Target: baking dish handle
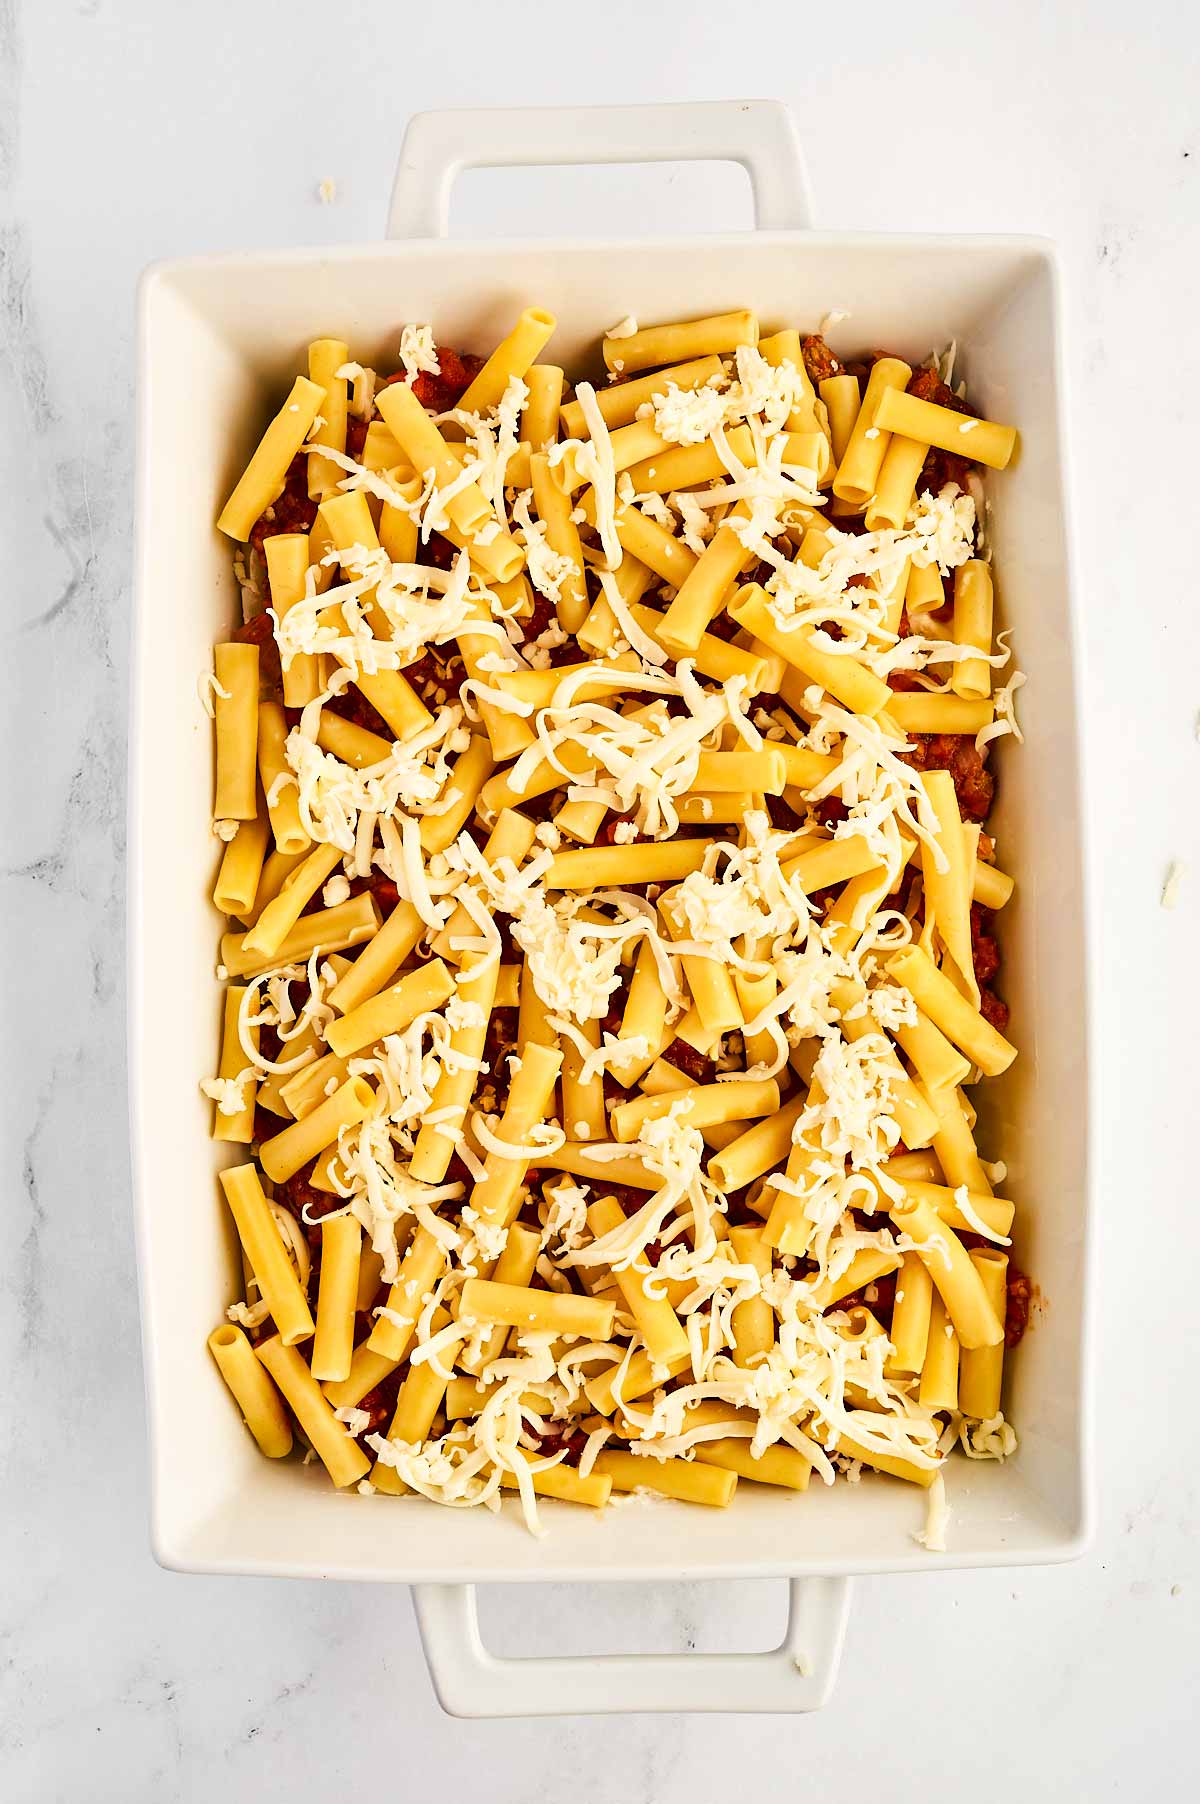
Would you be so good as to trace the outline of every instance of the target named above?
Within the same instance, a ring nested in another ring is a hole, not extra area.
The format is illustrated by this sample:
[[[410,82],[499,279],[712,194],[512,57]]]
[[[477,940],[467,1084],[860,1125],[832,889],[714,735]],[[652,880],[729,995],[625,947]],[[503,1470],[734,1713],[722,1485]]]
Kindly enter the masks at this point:
[[[415,1609],[430,1671],[440,1704],[450,1715],[468,1718],[672,1712],[801,1713],[821,1708],[833,1687],[842,1650],[850,1592],[848,1579],[817,1578],[791,1581],[787,1630],[780,1647],[762,1653],[501,1658],[489,1653],[481,1638],[474,1585],[414,1585]]]
[[[450,193],[457,176],[466,169],[483,167],[732,160],[746,169],[753,188],[756,226],[760,230],[797,230],[811,227],[812,213],[806,167],[791,111],[777,101],[749,100],[576,108],[441,110],[416,114],[408,121],[391,199],[387,231],[389,238],[446,236]]]

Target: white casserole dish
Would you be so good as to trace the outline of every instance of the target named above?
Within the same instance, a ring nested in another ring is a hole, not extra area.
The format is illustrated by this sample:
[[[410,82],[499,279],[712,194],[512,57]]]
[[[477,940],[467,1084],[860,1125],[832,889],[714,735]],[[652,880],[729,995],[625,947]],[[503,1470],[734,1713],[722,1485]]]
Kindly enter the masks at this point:
[[[1089,1132],[1085,932],[1077,742],[1078,644],[1066,520],[1059,287],[1052,249],[1040,239],[820,236],[811,230],[803,170],[790,115],[772,102],[673,107],[422,115],[408,125],[385,244],[195,259],[155,266],[143,277],[139,305],[136,630],[131,743],[129,1036],[134,1178],[152,1459],[154,1554],[173,1570],[411,1582],[441,1702],[468,1715],[669,1709],[804,1710],[823,1702],[837,1668],[850,1574],[1044,1562],[1076,1556],[1087,1538],[1086,1256]],[[1021,429],[1021,456],[998,481],[992,531],[1002,612],[1031,683],[1020,695],[1025,748],[1002,744],[997,827],[1018,894],[1002,916],[1003,984],[1021,1057],[1005,1080],[986,1086],[987,1146],[1006,1159],[1019,1208],[1017,1254],[1047,1301],[1012,1367],[1006,1408],[1022,1439],[1019,1457],[1004,1466],[955,1460],[946,1477],[952,1517],[946,1553],[928,1553],[911,1538],[923,1524],[924,1494],[887,1480],[793,1495],[744,1485],[727,1513],[641,1503],[603,1515],[547,1503],[548,1538],[530,1539],[510,1503],[499,1515],[335,1494],[320,1469],[262,1460],[212,1366],[204,1339],[235,1290],[234,1242],[213,1175],[228,1153],[209,1140],[209,1107],[197,1088],[217,1045],[210,732],[195,685],[238,607],[228,544],[212,527],[216,513],[309,338],[338,333],[363,358],[393,359],[401,322],[431,320],[443,343],[486,349],[530,301],[556,312],[555,358],[577,371],[606,325],[632,311],[647,322],[755,307],[766,330],[846,314],[829,334],[835,349],[883,346],[914,361],[955,338],[974,400]],[[794,1580],[788,1640],[772,1655],[496,1661],[480,1645],[471,1584],[491,1580],[729,1578],[778,1574]],[[463,166],[691,159],[736,159],[754,182],[759,230],[751,234],[637,242],[447,242],[448,187]]]

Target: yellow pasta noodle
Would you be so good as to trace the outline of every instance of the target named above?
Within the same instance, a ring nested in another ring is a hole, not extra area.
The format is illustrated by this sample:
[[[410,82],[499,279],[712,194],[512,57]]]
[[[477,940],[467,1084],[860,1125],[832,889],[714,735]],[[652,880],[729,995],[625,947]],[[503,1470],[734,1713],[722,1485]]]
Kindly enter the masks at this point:
[[[932,1297],[926,1349],[921,1368],[918,1399],[922,1407],[932,1411],[957,1409],[960,1357],[960,1343],[941,1296],[935,1291]]]
[[[283,1458],[291,1451],[293,1440],[291,1427],[279,1395],[242,1330],[226,1323],[208,1335],[208,1346],[223,1378],[238,1405],[247,1426],[264,1455],[269,1458]]]
[[[757,317],[747,309],[685,322],[641,329],[628,336],[603,339],[602,348],[606,366],[611,374],[628,375],[636,371],[711,354],[731,352],[741,345],[758,345],[759,331]]]
[[[738,1480],[736,1472],[677,1459],[659,1459],[611,1449],[599,1453],[592,1471],[611,1480],[614,1488],[619,1491],[649,1490],[681,1501],[716,1507],[726,1507],[732,1499]]]
[[[345,1425],[337,1419],[332,1406],[297,1349],[275,1336],[259,1344],[255,1351],[295,1414],[306,1436],[337,1487],[343,1488],[362,1479],[370,1469],[370,1461],[350,1435]]]
[[[212,1138],[231,1143],[248,1144],[253,1140],[256,1093],[255,1072],[242,1047],[240,1029],[240,1014],[246,987],[231,983],[225,991],[223,1007],[223,1026],[218,1078],[224,1084],[238,1083],[241,1105],[232,1112],[223,1109],[219,1102],[214,1102]],[[259,1029],[252,1026],[248,1034],[256,1050],[259,1043]]]
[[[682,392],[689,392],[702,387],[721,374],[723,365],[718,355],[706,355],[597,391],[596,400],[600,412],[610,429],[628,424],[637,417],[640,408],[652,402],[656,396],[665,396],[671,386]],[[582,437],[586,429],[582,408],[578,402],[571,401],[561,409],[561,426],[568,437]]]
[[[348,397],[346,379],[336,373],[350,361],[349,345],[337,339],[323,338],[310,343],[308,351],[309,380],[323,388],[319,423],[314,425],[310,442],[345,453]],[[308,491],[310,498],[319,500],[335,488],[342,475],[341,468],[330,458],[311,454],[308,463]]]
[[[243,917],[253,910],[259,887],[270,830],[270,826],[264,803],[255,819],[240,822],[234,837],[226,845],[213,894],[214,903],[223,913]]]
[[[992,647],[993,588],[990,567],[981,560],[970,559],[955,571],[953,628],[957,644],[978,647],[985,654],[990,654]],[[971,700],[983,700],[991,696],[991,669],[984,656],[962,660],[952,667],[951,685],[956,695]]]
[[[963,1351],[959,1367],[958,1406],[966,1415],[984,1420],[996,1417],[1000,1412],[1005,1343],[1002,1339],[993,1345]],[[1008,1258],[1000,1249],[978,1248],[971,1251],[969,1257],[981,1281],[991,1307],[1002,1325],[1005,1320],[1007,1292],[1006,1287]]]
[[[653,1294],[655,1274],[653,1266],[643,1257],[632,1261],[627,1267],[614,1268],[613,1276],[626,1306],[632,1315],[650,1358],[664,1365],[689,1357],[689,1344],[687,1334],[668,1298],[661,1294]],[[595,1238],[599,1239],[623,1226],[626,1216],[614,1197],[601,1197],[588,1208],[588,1222]]]
[[[576,633],[587,618],[588,602],[583,560],[578,528],[572,518],[573,503],[555,477],[545,454],[537,453],[530,458],[532,490],[537,514],[545,529],[546,542],[552,552],[569,566],[559,579],[556,612],[561,625],[567,632]]]
[[[340,1381],[348,1377],[353,1353],[353,1338],[361,1253],[362,1230],[357,1220],[348,1214],[325,1217],[321,1223],[321,1262],[316,1325],[311,1361],[312,1376],[320,1382]]]
[[[272,607],[281,619],[306,595],[306,580],[310,562],[310,537],[301,533],[269,535],[263,543]],[[321,693],[318,658],[311,654],[300,653],[293,656],[282,672],[283,700],[288,707],[303,707]],[[310,469],[317,460],[310,460]]]
[[[893,980],[908,990],[917,1004],[953,1043],[961,1049],[988,1076],[998,1075],[1009,1067],[1017,1051],[957,990],[920,947],[912,946],[890,957],[887,968]]]
[[[301,1119],[262,1145],[260,1155],[264,1171],[276,1182],[285,1181],[337,1139],[342,1128],[353,1126],[365,1118],[374,1101],[374,1092],[363,1078],[350,1078],[332,1095]]]
[[[914,1241],[914,1249],[927,1268],[963,1347],[972,1348],[995,1345],[1003,1341],[1003,1326],[991,1304],[980,1277],[954,1231],[940,1219],[928,1202],[907,1200],[903,1206],[894,1206],[891,1218],[895,1227]]]
[[[403,1359],[409,1347],[417,1320],[445,1264],[446,1254],[441,1242],[424,1226],[419,1226],[402,1260],[397,1278],[390,1287],[385,1304],[377,1308],[375,1324],[366,1344],[369,1351],[394,1364]]]
[[[604,1340],[611,1334],[615,1307],[611,1302],[548,1290],[541,1290],[478,1279],[468,1279],[462,1289],[461,1316],[487,1323],[502,1323],[529,1333],[575,1335]]]
[[[217,520],[218,529],[236,540],[246,542],[257,519],[282,493],[290,464],[302,445],[324,400],[324,388],[306,378],[297,377],[287,399],[268,427],[243,474]]]
[[[874,493],[890,438],[891,429],[880,422],[879,415],[884,396],[896,389],[904,390],[912,374],[911,367],[898,358],[881,357],[873,364],[859,411],[833,481],[833,495],[856,508],[866,507]],[[907,437],[920,438],[921,432],[908,432]]]
[[[232,642],[214,647],[214,710],[216,745],[216,775],[213,812],[216,820],[250,820],[256,815],[258,715],[259,703],[259,655],[257,646]]]
[[[450,1036],[456,1065],[444,1068],[436,1086],[429,1115],[418,1134],[410,1164],[411,1175],[423,1183],[441,1183],[461,1131],[469,1101],[474,1091],[496,989],[498,960],[482,955],[465,958],[458,983],[458,998],[470,1015]]]
[[[408,974],[329,1025],[326,1036],[327,1042],[334,1053],[346,1057],[372,1044],[387,1034],[399,1034],[420,1015],[438,1009],[454,992],[454,979],[445,964],[439,958]]]
[[[878,715],[895,698],[888,686],[851,655],[825,652],[814,644],[811,630],[802,628],[782,629],[770,613],[765,593],[756,583],[741,587],[728,610],[732,616],[771,649],[777,651],[811,682],[820,685],[852,711],[870,716]]]
[[[312,1336],[315,1328],[308,1304],[267,1203],[256,1168],[252,1163],[225,1169],[218,1175],[245,1254],[279,1335],[288,1347]]]
[[[883,433],[898,433],[997,469],[1006,469],[1017,441],[1015,428],[960,414],[954,410],[894,389],[880,396],[875,421]]]

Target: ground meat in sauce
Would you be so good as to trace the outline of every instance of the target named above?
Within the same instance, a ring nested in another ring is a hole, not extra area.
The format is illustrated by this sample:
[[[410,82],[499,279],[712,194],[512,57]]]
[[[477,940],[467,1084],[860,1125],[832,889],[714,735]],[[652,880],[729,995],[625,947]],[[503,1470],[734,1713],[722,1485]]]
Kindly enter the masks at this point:
[[[346,433],[346,455],[356,461],[360,460],[365,443],[369,421],[352,414],[347,420]]]
[[[281,534],[310,531],[317,512],[317,502],[308,495],[308,457],[298,453],[290,464],[282,493],[262,514],[251,529],[249,544],[263,556],[263,539]]]
[[[369,1420],[358,1438],[360,1442],[367,1434],[384,1433],[395,1411],[397,1393],[403,1369],[398,1369],[397,1373],[382,1381],[380,1385],[367,1392],[356,1407],[367,1412]]]
[[[710,1085],[716,1081],[716,1066],[714,1061],[706,1056],[684,1039],[676,1037],[662,1054],[663,1059],[699,1084]]]
[[[461,353],[439,344],[436,348],[436,355],[440,368],[437,374],[421,371],[411,383],[412,391],[423,407],[436,413],[445,413],[454,408],[483,366],[484,359],[470,353]],[[402,370],[378,382],[377,390],[409,380]]]
[[[597,831],[594,844],[610,846],[617,843],[617,829],[626,826],[633,821],[633,811],[611,811]],[[634,836],[625,843],[639,843],[645,839],[646,835],[640,831],[635,831]]]
[[[527,1422],[527,1430],[537,1443],[537,1450],[540,1457],[552,1457],[564,1451],[567,1457],[560,1463],[576,1467],[587,1441],[587,1435],[582,1429],[565,1427],[562,1423],[548,1422],[539,1427]]]
[[[982,823],[991,809],[994,792],[994,779],[985,766],[983,755],[976,747],[972,736],[959,734],[914,734],[908,735],[914,746],[913,752],[900,755],[916,770],[948,770],[952,777],[961,813],[965,820]]]
[[[855,1308],[867,1308],[885,1327],[890,1323],[894,1305],[896,1273],[882,1276],[831,1305],[824,1313],[847,1312]],[[865,1223],[868,1231],[878,1227],[880,1223],[876,1220]]]
[[[319,1251],[321,1239],[320,1218],[345,1208],[345,1199],[334,1194],[315,1189],[310,1182],[314,1164],[310,1163],[286,1181],[276,1184],[273,1200],[286,1210],[302,1227],[311,1250]],[[305,1210],[312,1220],[305,1220]]]
[[[798,831],[803,825],[803,819],[782,797],[770,795],[766,799],[767,814],[771,827],[777,830],[791,832]]]
[[[811,382],[816,386],[823,380],[843,372],[843,366],[834,355],[821,334],[811,334],[801,337],[801,348],[804,365]]]
[[[1030,1310],[1033,1298],[1033,1287],[1031,1279],[1022,1271],[1010,1264],[1007,1275],[1006,1286],[1005,1347],[1011,1350],[1019,1344],[1027,1330]]]
[[[604,1186],[604,1194],[612,1196],[617,1202],[627,1216],[635,1214],[645,1203],[649,1193],[631,1186],[621,1185]]]
[[[992,912],[977,904],[972,904],[970,914],[973,965],[976,980],[981,986],[990,984],[999,969],[1000,957],[998,944],[990,931],[993,917]]]
[[[402,674],[427,707],[434,708],[444,705],[457,697],[466,673],[460,653],[451,645],[428,648],[416,661],[404,668]]]
[[[230,634],[232,642],[257,645],[259,652],[259,680],[260,698],[265,700],[274,699],[282,690],[282,671],[279,651],[273,635],[274,624],[270,614],[265,612],[255,616]]]
[[[323,704],[330,712],[363,729],[381,736],[390,744],[393,738],[391,730],[383,718],[357,687],[352,684],[338,694],[332,696]]]
[[[494,1008],[489,1018],[485,1039],[483,1058],[493,1072],[498,1070],[502,1059],[516,1050],[518,1018],[519,1011],[516,1007]]]
[[[1007,1004],[991,988],[982,988],[981,993],[980,1011],[983,1016],[999,1033],[1004,1034],[1009,1024],[1010,1012]]]
[[[839,796],[830,795],[815,804],[815,811],[823,826],[831,830],[849,818],[849,809]]]

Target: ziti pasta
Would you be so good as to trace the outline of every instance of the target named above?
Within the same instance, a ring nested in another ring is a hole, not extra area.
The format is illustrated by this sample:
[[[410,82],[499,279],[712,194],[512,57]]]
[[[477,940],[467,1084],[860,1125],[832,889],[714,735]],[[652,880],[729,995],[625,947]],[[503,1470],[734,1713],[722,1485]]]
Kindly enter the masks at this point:
[[[1016,1441],[1000,1410],[1004,1352],[1023,1331],[1030,1283],[1008,1262],[1014,1209],[975,1140],[974,1084],[1012,1061],[990,913],[1012,894],[988,833],[991,740],[1017,730],[980,511],[979,462],[1003,467],[1014,433],[980,418],[946,365],[877,354],[849,364],[790,327],[763,338],[753,312],[607,333],[600,390],[552,364],[554,318],[530,307],[486,360],[438,346],[428,326],[403,329],[397,372],[378,376],[333,338],[298,351],[298,375],[217,522],[233,541],[242,612],[215,652],[211,679],[224,1023],[204,1091],[234,1159],[221,1184],[241,1244],[244,1290],[208,1343],[251,1432],[270,1458],[304,1442],[339,1487],[493,1508],[514,1489],[535,1532],[539,1494],[601,1508],[615,1489],[723,1507],[741,1482],[805,1489],[868,1468],[926,1489],[936,1544],[950,1450],[1004,1458]]]

